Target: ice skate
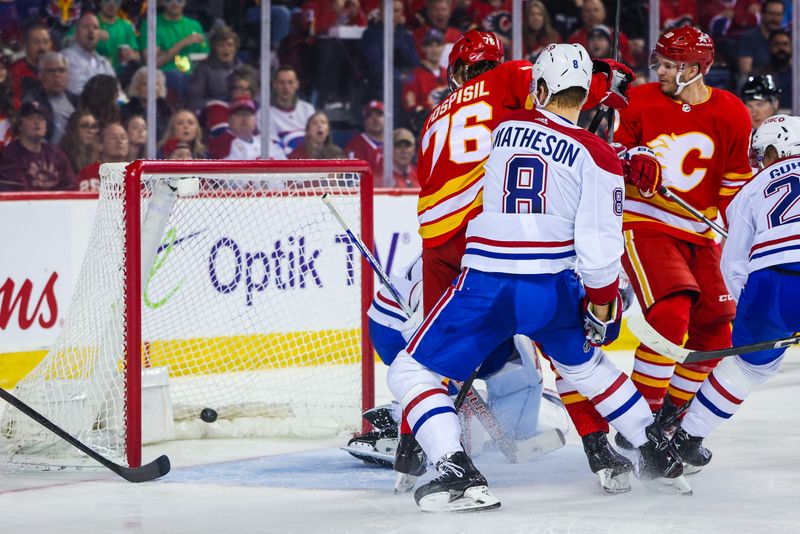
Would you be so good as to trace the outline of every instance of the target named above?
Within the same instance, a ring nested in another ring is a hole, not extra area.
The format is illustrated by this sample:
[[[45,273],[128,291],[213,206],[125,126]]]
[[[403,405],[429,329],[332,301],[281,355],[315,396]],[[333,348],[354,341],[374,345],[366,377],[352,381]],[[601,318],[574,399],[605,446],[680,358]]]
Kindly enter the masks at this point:
[[[466,452],[458,451],[445,456],[436,465],[436,469],[440,473],[438,477],[417,489],[414,496],[417,503],[423,511],[434,512],[452,511],[459,512],[479,511],[497,508],[501,505],[500,501],[488,491],[487,482],[483,476],[475,467]]]
[[[401,493],[410,491],[414,486],[418,477],[425,473],[426,469],[426,458],[424,452],[412,434],[401,434],[395,454],[394,468],[397,473],[395,485],[395,492]]]
[[[680,494],[691,495],[692,491],[683,474],[683,465],[669,440],[657,424],[653,423],[646,428],[647,442],[638,448],[639,455],[635,470],[636,477],[646,483],[656,481],[669,485]]]
[[[698,472],[711,461],[712,455],[711,451],[702,445],[703,438],[692,436],[679,427],[676,431],[671,441],[672,445],[678,456],[684,465],[684,474],[693,474]]]
[[[633,470],[633,463],[614,449],[608,441],[606,433],[598,431],[582,437],[584,449],[592,472],[598,475],[602,487],[608,494],[617,494],[629,492],[631,488],[629,473]]]

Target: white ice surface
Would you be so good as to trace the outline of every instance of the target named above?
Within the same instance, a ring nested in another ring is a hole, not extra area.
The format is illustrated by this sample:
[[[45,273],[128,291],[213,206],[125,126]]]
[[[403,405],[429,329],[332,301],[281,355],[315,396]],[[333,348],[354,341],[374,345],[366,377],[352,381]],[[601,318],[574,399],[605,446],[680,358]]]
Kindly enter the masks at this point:
[[[367,467],[336,448],[344,440],[209,440],[160,444],[145,449],[145,461],[165,452],[172,459],[173,471],[161,481],[134,485],[103,471],[27,473],[0,471],[0,532],[72,532],[91,533],[136,532],[193,532],[368,533],[465,533],[594,532],[646,534],[660,532],[800,532],[800,349],[788,353],[779,375],[755,391],[732,420],[722,425],[707,443],[714,453],[713,461],[702,473],[689,477],[695,493],[689,497],[654,492],[635,481],[632,493],[616,496],[605,495],[589,471],[574,429],[567,437],[567,446],[530,464],[510,466],[496,453],[488,452],[474,458],[502,503],[502,509],[481,514],[422,514],[409,495],[393,495],[391,471]],[[614,354],[613,359],[626,371],[631,367],[629,354]],[[378,396],[381,401],[388,396],[379,366]]]

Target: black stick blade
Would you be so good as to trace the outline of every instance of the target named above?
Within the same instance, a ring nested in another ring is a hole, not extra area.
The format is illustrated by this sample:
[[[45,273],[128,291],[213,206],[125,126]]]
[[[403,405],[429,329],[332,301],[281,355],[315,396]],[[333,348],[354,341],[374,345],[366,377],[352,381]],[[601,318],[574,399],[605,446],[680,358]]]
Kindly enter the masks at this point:
[[[121,466],[109,467],[120,476],[129,481],[134,483],[150,481],[161,477],[169,473],[171,467],[169,459],[166,455],[162,455],[155,460],[145,465],[136,468],[132,468]]]

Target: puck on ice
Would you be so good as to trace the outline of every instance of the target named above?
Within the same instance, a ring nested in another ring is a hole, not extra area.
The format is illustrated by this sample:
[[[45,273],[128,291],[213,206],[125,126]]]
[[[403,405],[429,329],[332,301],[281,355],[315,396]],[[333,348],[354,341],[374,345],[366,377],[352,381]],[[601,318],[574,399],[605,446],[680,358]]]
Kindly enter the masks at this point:
[[[210,423],[216,421],[218,416],[217,412],[213,409],[209,408],[204,408],[200,414],[200,418],[204,421]]]

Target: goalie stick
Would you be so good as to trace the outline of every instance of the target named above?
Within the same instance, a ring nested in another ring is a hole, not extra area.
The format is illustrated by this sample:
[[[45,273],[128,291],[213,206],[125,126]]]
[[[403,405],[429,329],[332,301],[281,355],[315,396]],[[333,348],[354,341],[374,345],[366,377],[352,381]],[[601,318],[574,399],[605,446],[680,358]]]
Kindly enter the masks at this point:
[[[660,334],[640,315],[628,317],[628,328],[642,343],[658,353],[680,363],[691,363],[744,354],[766,350],[783,348],[800,343],[800,335],[779,339],[767,341],[725,349],[709,351],[695,351],[678,346],[665,338]]]
[[[159,478],[167,474],[170,470],[170,462],[167,456],[163,455],[151,462],[138,468],[132,468],[120,465],[101,455],[74,437],[5,389],[0,388],[0,397],[26,415],[64,440],[121,477],[131,482],[145,482]]]
[[[472,384],[477,375],[477,370],[462,384],[453,406],[458,410],[463,402],[468,401],[473,412],[506,458],[513,463],[517,463],[517,458],[515,441],[502,427],[488,406],[474,388]],[[402,308],[405,314],[410,318],[414,312],[402,297],[380,265],[368,249],[365,243],[353,232],[348,224],[340,214],[326,193],[320,198],[325,204],[342,227],[350,240],[357,247],[376,274],[395,300]]]

